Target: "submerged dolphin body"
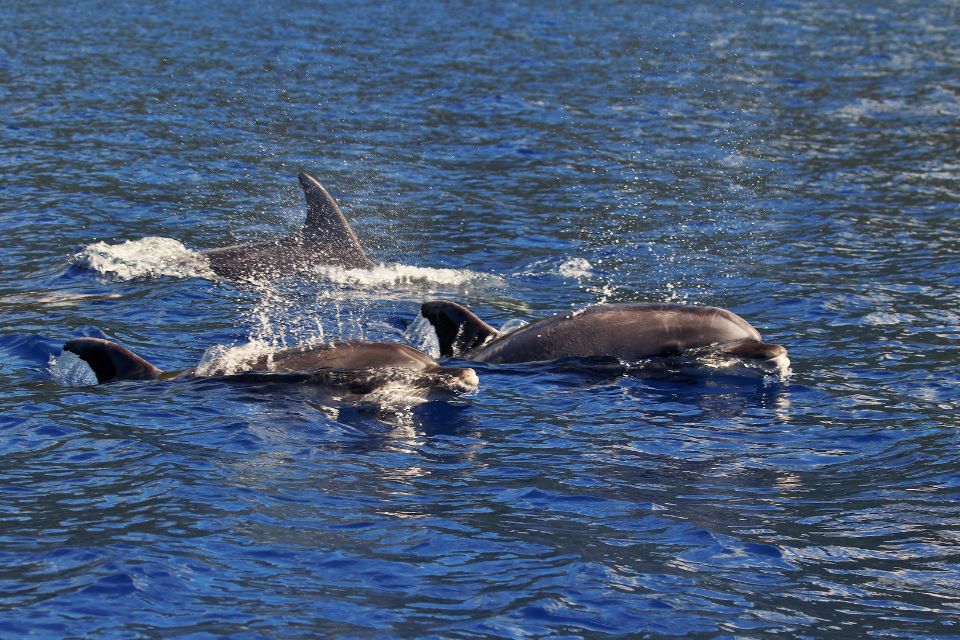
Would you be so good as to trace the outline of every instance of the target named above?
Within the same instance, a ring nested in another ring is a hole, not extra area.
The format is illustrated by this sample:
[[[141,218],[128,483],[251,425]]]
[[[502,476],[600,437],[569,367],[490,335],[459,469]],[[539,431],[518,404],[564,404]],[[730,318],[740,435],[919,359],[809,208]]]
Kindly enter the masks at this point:
[[[208,259],[211,269],[218,275],[225,278],[238,279],[255,275],[280,276],[308,269],[321,264],[350,268],[371,269],[374,265],[364,253],[357,238],[335,200],[316,179],[305,173],[299,173],[298,178],[304,192],[308,210],[305,225],[293,234],[266,242],[231,246],[203,251],[203,255]]]
[[[433,359],[418,350],[401,344],[363,341],[345,341],[309,347],[286,349],[260,358],[246,365],[243,372],[226,377],[241,380],[285,380],[343,388],[350,393],[365,394],[393,382],[403,382],[429,388],[453,392],[464,392],[477,388],[478,379],[473,369],[442,367]],[[77,338],[67,342],[62,349],[76,355],[90,366],[100,384],[114,381],[204,377],[193,369],[181,372],[166,373],[119,344],[99,338]]]
[[[734,372],[734,365],[743,365],[747,370],[736,372],[770,374],[788,372],[789,364],[786,347],[762,342],[760,334],[740,316],[722,308],[673,304],[648,304],[642,303],[593,305],[577,312],[559,314],[530,324],[503,336],[463,306],[447,301],[434,301],[422,304],[421,313],[433,326],[437,334],[441,355],[495,364],[551,361],[566,358],[612,357],[627,363],[670,364],[683,367],[704,364]]]

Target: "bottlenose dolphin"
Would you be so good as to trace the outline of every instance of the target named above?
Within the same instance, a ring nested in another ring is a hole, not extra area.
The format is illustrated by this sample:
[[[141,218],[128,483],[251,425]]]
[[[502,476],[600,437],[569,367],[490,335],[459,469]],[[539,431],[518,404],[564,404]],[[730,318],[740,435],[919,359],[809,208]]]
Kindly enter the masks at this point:
[[[434,301],[422,304],[421,313],[433,326],[438,338],[441,355],[495,364],[551,361],[566,358],[612,357],[629,364],[668,358],[677,364],[713,363],[725,369],[735,364],[745,365],[750,371],[764,373],[785,373],[789,366],[786,347],[762,342],[760,334],[741,317],[727,310],[715,307],[674,304],[655,304],[639,303],[594,305],[575,312],[557,314],[503,335],[463,306],[447,301]]]
[[[477,387],[478,379],[473,369],[444,367],[422,352],[402,344],[352,340],[300,348],[293,348],[262,356],[246,365],[242,373],[225,376],[235,380],[276,380],[309,383],[343,388],[351,393],[364,394],[391,382],[401,381],[425,387],[454,392],[470,391]],[[164,372],[127,348],[111,341],[97,338],[77,338],[67,342],[62,349],[76,355],[90,366],[100,384],[115,381],[207,377],[194,369],[178,372]]]
[[[279,276],[309,269],[316,265],[324,264],[348,268],[371,269],[374,265],[364,253],[357,238],[335,200],[315,178],[305,173],[298,173],[298,179],[303,189],[307,205],[307,215],[305,225],[293,234],[270,241],[211,249],[201,252],[209,261],[211,269],[218,275],[225,278],[237,279],[256,274]]]

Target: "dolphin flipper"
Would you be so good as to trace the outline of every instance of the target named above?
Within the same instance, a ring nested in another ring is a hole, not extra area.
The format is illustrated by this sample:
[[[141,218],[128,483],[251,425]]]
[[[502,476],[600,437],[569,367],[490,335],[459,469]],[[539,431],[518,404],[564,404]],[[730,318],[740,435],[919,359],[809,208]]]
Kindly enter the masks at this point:
[[[89,365],[96,375],[98,383],[103,383],[118,380],[152,379],[158,377],[162,371],[131,351],[120,345],[110,341],[97,338],[78,338],[67,342],[62,350],[74,353]]]
[[[322,253],[326,247],[326,252],[335,258],[334,262],[346,267],[357,268],[371,268],[375,265],[365,255],[357,237],[335,200],[317,180],[304,171],[297,175],[303,189],[308,209],[306,221],[303,231],[304,238],[309,242],[316,244]]]
[[[433,301],[422,304],[421,314],[431,323],[435,330],[438,338],[441,356],[450,357],[466,353],[480,346],[492,337],[500,336],[499,332],[488,325],[466,308],[458,304],[447,301]]]

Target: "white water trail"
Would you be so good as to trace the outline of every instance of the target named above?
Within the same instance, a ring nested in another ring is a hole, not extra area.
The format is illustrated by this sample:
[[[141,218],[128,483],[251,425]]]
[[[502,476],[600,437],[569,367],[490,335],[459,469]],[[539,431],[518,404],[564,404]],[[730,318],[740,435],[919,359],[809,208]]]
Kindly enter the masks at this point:
[[[107,275],[111,275],[123,281],[139,278],[167,276],[187,278],[194,277],[217,279],[216,275],[211,269],[207,258],[200,253],[190,250],[177,240],[163,237],[147,237],[116,244],[98,242],[90,244],[75,256],[76,263]]]
[[[393,289],[412,291],[433,291],[437,289],[464,291],[471,286],[482,287],[502,287],[507,284],[502,277],[492,274],[477,272],[465,269],[456,269],[421,267],[397,263],[385,264],[381,263],[370,269],[348,269],[327,265],[317,266],[314,270],[315,274],[325,280],[342,288],[373,290]]]

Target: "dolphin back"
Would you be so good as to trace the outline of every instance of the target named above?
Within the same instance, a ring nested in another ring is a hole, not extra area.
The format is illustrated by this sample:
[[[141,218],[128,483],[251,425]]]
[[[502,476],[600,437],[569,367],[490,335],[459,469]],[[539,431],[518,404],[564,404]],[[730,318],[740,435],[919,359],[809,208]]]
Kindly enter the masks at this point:
[[[271,355],[269,361],[264,357],[251,365],[252,369],[279,371],[304,371],[320,369],[357,370],[380,368],[402,368],[416,370],[434,369],[438,367],[438,363],[427,355],[408,346],[397,343],[375,342],[356,340],[349,340],[318,345],[312,347],[287,349]]]
[[[470,354],[471,359],[498,364],[555,360],[559,358],[609,356],[629,363],[648,358],[668,356],[712,344],[746,340],[760,340],[760,334],[744,320],[732,312],[719,308],[672,304],[627,303],[595,305],[576,312],[559,314],[531,324],[481,347]]]
[[[96,338],[78,338],[67,342],[62,349],[73,353],[79,357],[91,367],[95,374],[99,384],[120,380],[135,380],[156,378],[162,371],[125,347],[107,340]]]

